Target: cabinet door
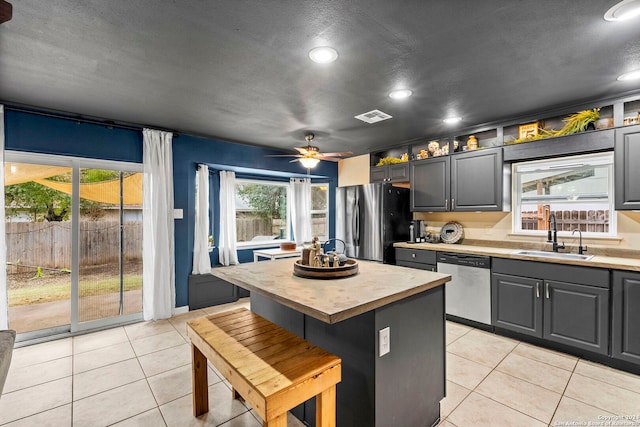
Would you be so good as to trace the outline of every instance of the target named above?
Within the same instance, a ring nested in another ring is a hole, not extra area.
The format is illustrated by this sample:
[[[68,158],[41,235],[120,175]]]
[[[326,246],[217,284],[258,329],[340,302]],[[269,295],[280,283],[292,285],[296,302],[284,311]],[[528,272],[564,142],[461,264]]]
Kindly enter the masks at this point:
[[[503,206],[503,162],[502,147],[493,149],[484,149],[479,151],[453,155],[451,161],[451,205],[453,211],[501,211]]]
[[[386,181],[386,180],[388,176],[388,166],[380,166],[376,167],[372,166],[370,169],[370,183],[382,182]]]
[[[449,211],[450,181],[449,177],[450,169],[450,159],[449,155],[430,159],[411,162],[410,167],[410,176],[411,188],[410,195],[412,211]]]
[[[640,273],[621,271],[613,271],[613,286],[612,341],[612,357],[638,364],[640,364]]]
[[[616,210],[640,209],[640,174],[640,126],[632,126],[628,128],[617,129],[615,135],[614,158],[615,190],[615,206]]]
[[[609,322],[609,289],[548,280],[545,283],[544,313],[544,338],[550,340],[597,353],[608,354]]]
[[[404,182],[409,181],[409,163],[400,163],[398,164],[392,164],[388,166],[388,175],[387,177],[390,182]]]
[[[542,291],[543,281],[539,279],[528,278],[495,273],[492,276],[492,322],[494,326],[537,337],[542,337],[543,316],[542,307]]]

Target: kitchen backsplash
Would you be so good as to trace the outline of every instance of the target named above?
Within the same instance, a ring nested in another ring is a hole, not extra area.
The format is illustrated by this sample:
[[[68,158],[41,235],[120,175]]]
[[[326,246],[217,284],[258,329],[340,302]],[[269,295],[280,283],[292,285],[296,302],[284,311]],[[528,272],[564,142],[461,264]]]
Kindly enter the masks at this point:
[[[426,221],[426,230],[439,230],[446,222],[455,221],[461,223],[464,229],[464,239],[478,241],[516,243],[520,242],[529,244],[533,243],[537,244],[546,242],[546,235],[540,236],[517,235],[512,233],[512,214],[507,212],[472,212],[468,213],[462,212],[436,212],[432,213],[414,213],[412,218]],[[617,213],[617,222],[618,236],[609,238],[584,238],[584,243],[593,248],[602,247],[603,249],[610,248],[634,250],[640,251],[640,212],[625,211]],[[574,237],[564,236],[558,237],[570,245],[578,239],[577,233]]]

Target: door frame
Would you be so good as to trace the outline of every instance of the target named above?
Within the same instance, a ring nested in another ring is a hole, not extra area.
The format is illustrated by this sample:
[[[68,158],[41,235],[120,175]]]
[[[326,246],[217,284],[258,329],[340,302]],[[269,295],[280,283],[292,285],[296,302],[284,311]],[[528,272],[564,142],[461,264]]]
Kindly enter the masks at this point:
[[[71,239],[73,243],[71,249],[71,283],[70,306],[70,324],[66,325],[22,333],[18,335],[16,341],[22,341],[41,340],[46,337],[61,336],[105,328],[140,321],[144,318],[142,312],[82,322],[78,322],[79,294],[79,244],[80,229],[79,225],[80,215],[80,177],[79,170],[83,168],[117,170],[129,172],[143,172],[143,165],[138,163],[46,154],[5,150],[5,163],[10,162],[69,167],[72,169],[72,206]],[[8,292],[8,288],[3,291]]]

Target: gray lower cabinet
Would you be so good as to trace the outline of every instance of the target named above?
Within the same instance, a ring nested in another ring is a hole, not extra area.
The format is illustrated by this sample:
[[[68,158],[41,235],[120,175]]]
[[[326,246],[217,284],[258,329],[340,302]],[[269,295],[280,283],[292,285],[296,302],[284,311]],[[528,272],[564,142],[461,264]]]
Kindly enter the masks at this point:
[[[492,276],[492,324],[502,328],[541,338],[543,325],[543,306],[540,302],[543,280],[495,273]]]
[[[190,275],[188,281],[189,295],[188,293],[189,310],[193,310],[236,301],[238,298],[238,288],[234,285],[210,274],[204,274],[200,275]]]
[[[509,260],[494,258],[492,262],[492,322],[494,326],[600,354],[608,354],[609,344],[609,270],[536,262]]]
[[[622,271],[613,271],[612,282],[612,357],[636,364],[640,364],[640,273],[636,272]]]
[[[640,209],[640,187],[637,182],[640,182],[640,125],[620,129],[616,129],[614,150],[615,178],[615,210],[635,210]]]
[[[416,250],[405,248],[395,248],[396,261],[396,265],[432,271],[436,271],[436,251],[417,249]]]
[[[549,280],[545,281],[544,316],[544,325],[543,338],[575,347],[601,354],[608,354],[609,332],[609,289],[595,287]]]

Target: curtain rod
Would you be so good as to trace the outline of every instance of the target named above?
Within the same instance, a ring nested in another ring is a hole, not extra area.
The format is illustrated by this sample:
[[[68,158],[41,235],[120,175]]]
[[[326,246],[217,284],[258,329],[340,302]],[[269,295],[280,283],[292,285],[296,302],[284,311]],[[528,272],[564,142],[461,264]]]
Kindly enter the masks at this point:
[[[7,105],[5,105],[5,110],[20,112],[38,115],[46,117],[61,119],[78,122],[103,126],[109,128],[116,128],[128,130],[141,131],[145,128],[152,128],[147,126],[128,124],[117,123],[113,121],[103,121],[96,119],[92,119],[81,117],[76,117],[64,115],[63,113],[56,113],[34,110]],[[178,138],[179,134],[174,131],[152,127],[154,129],[173,133],[173,138]]]

